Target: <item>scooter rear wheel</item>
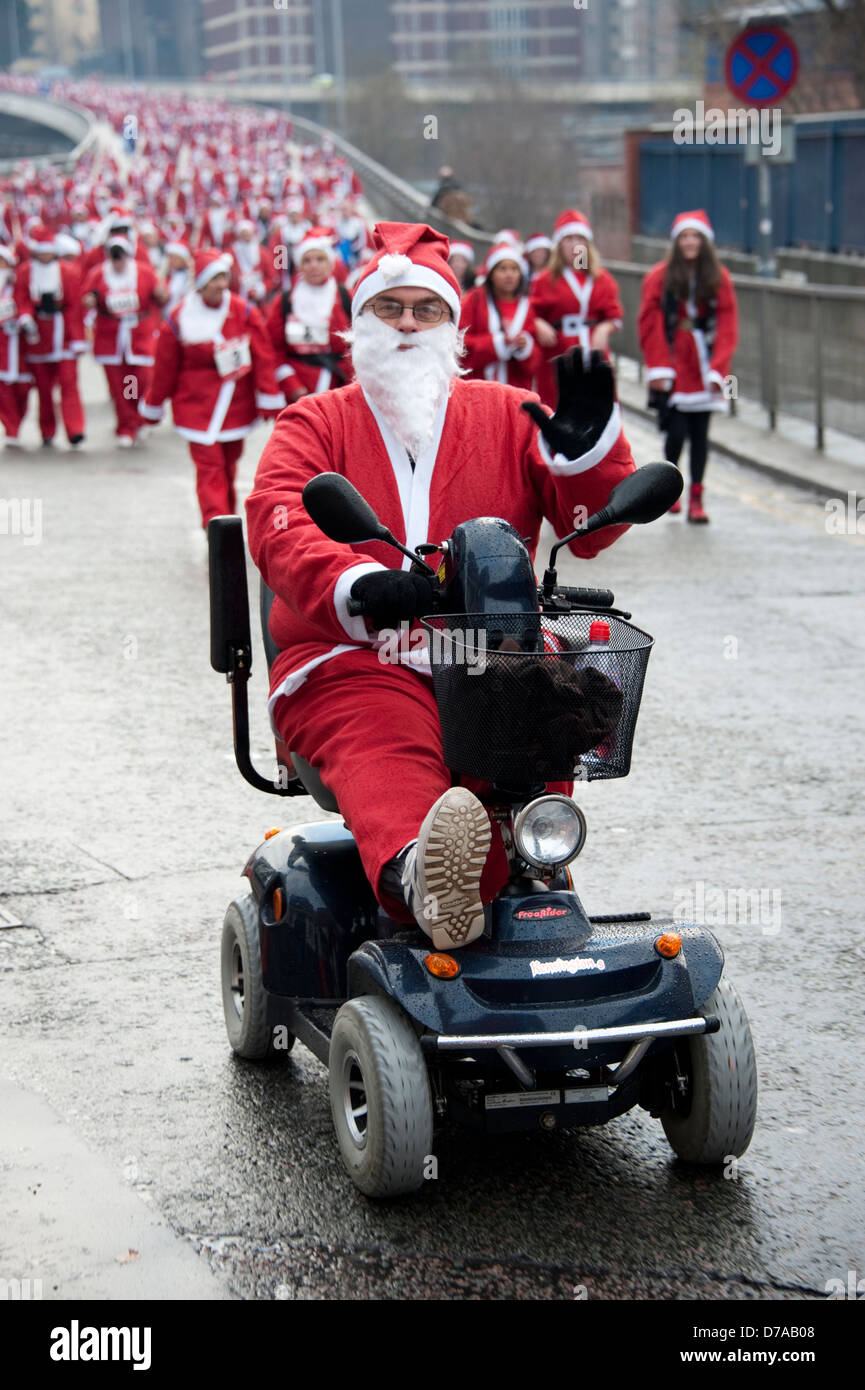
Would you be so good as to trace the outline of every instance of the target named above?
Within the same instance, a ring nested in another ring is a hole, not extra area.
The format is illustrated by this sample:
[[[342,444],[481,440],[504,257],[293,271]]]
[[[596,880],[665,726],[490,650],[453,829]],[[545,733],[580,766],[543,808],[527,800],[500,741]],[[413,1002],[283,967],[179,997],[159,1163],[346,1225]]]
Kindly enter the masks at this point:
[[[231,902],[225,915],[221,944],[221,973],[223,1004],[227,1034],[232,1048],[236,1054],[248,1060],[278,1060],[284,1058],[295,1041],[294,1035],[282,1028],[277,1041],[273,1029],[268,1025],[266,999],[262,980],[258,909],[252,895]]]
[[[717,1166],[732,1158],[738,1158],[749,1146],[755,1125],[757,1104],[757,1074],[755,1054],[748,1019],[738,994],[730,982],[723,979],[701,1009],[702,1014],[718,1016],[721,1026],[717,1033],[696,1035],[680,1039],[674,1050],[674,1067],[685,1083],[683,1092],[675,1085],[669,1105],[660,1115],[667,1139],[678,1156],[684,1161],[704,1166]]]
[[[337,1014],[332,1033],[329,1056],[329,1084],[332,1115],[343,1163],[356,1186],[370,1198],[396,1197],[417,1190],[424,1181],[426,1163],[431,1157],[433,1122],[431,1092],[425,1060],[415,1032],[405,1014],[391,999],[362,995],[344,1004]]]

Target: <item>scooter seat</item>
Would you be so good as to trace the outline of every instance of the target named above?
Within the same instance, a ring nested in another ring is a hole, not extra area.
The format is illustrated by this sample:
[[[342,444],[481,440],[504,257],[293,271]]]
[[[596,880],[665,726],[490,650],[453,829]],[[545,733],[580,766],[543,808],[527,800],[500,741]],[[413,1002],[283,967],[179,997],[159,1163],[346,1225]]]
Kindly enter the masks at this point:
[[[323,783],[319,771],[307,762],[301,755],[292,751],[290,757],[296,776],[306,790],[323,810],[339,813],[339,808],[336,798],[327,786]]]

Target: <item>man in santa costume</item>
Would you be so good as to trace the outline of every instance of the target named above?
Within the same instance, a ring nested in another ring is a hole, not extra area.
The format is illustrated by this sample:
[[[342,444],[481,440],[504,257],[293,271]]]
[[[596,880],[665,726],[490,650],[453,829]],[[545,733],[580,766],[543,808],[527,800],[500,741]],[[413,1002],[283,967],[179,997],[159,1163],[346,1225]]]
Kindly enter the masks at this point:
[[[549,266],[538,275],[531,286],[531,299],[535,311],[537,332],[544,358],[537,375],[537,390],[546,405],[554,405],[556,386],[552,360],[574,346],[581,348],[586,359],[593,348],[605,353],[611,334],[622,324],[623,312],[616,281],[600,264],[591,227],[583,213],[569,208],[556,219],[553,236],[554,252]]]
[[[243,297],[260,306],[264,303],[276,285],[276,275],[273,265],[273,259],[261,245],[256,234],[256,224],[250,219],[241,219],[237,225],[237,234],[231,249],[236,268],[238,291]]]
[[[356,381],[342,390],[306,397],[281,414],[264,451],[247,507],[250,552],[275,597],[269,626],[280,653],[272,668],[270,705],[273,723],[283,743],[319,768],[357,842],[364,868],[383,906],[397,920],[418,922],[440,948],[467,944],[483,931],[483,908],[508,877],[505,850],[479,799],[465,786],[454,788],[443,760],[440,724],[431,684],[404,652],[405,663],[379,661],[382,633],[431,610],[431,584],[382,544],[355,547],[331,542],[312,522],[301,501],[304,484],[323,471],[343,474],[358,488],[393,534],[409,547],[441,542],[464,520],[490,514],[512,523],[534,554],[544,516],[562,536],[572,530],[576,507],[593,512],[606,503],[613,487],[634,469],[607,365],[596,357],[586,371],[581,358],[564,362],[558,411],[550,418],[533,395],[502,384],[460,380],[459,356],[460,287],[448,264],[448,239],[425,225],[380,224],[373,235],[376,252],[359,281],[353,301],[352,355]],[[589,558],[622,533],[614,527],[571,544],[573,552]],[[431,921],[424,915],[429,901],[438,905]]]
[[[313,227],[295,250],[299,271],[291,287],[274,298],[267,317],[267,330],[277,358],[277,378],[291,401],[306,393],[312,394],[345,384],[351,375],[343,333],[350,328],[351,302],[349,293],[334,275],[335,254],[330,229]]]
[[[166,287],[168,291],[168,298],[163,308],[163,317],[168,317],[172,311],[192,288],[194,273],[194,260],[191,250],[185,241],[177,239],[168,241],[165,248],[166,254]]]
[[[73,266],[59,260],[53,232],[42,223],[28,231],[27,243],[31,258],[17,268],[14,294],[20,327],[26,338],[26,364],[34,379],[39,397],[39,421],[44,446],[52,446],[57,427],[54,400],[55,386],[60,389],[62,419],[72,448],[78,448],[84,441],[85,418],[77,384],[77,357],[87,349],[81,313],[79,272]]]
[[[229,290],[230,255],[211,250],[196,252],[194,286],[162,325],[151,386],[140,406],[141,417],[150,423],[162,420],[165,400],[171,399],[174,427],[188,441],[196,471],[196,487],[204,528],[212,518],[236,511],[235,476],[244,441],[262,416],[273,417],[286,403],[275,378],[273,357],[259,310]]]
[[[159,312],[168,295],[151,266],[134,258],[132,246],[124,236],[113,236],[108,240],[104,260],[84,277],[82,302],[85,309],[94,311],[93,358],[103,365],[116,415],[116,440],[119,447],[131,448],[140,430],[138,403],[146,393],[154,358],[155,335],[159,324]]]
[[[198,238],[198,249],[214,249],[223,250],[229,248],[234,236],[234,218],[223,197],[218,191],[213,191],[209,197],[207,210],[203,219]]]
[[[19,311],[14,298],[16,258],[10,247],[0,244],[0,422],[4,427],[6,448],[21,448],[18,438],[21,424],[26,413],[29,390],[33,383],[32,373],[27,369],[22,344]]]
[[[473,379],[502,381],[520,389],[531,390],[541,355],[534,337],[534,313],[527,293],[528,263],[510,243],[501,243],[491,249],[483,265],[483,283],[470,291],[463,297],[460,324],[465,336],[465,366]]]

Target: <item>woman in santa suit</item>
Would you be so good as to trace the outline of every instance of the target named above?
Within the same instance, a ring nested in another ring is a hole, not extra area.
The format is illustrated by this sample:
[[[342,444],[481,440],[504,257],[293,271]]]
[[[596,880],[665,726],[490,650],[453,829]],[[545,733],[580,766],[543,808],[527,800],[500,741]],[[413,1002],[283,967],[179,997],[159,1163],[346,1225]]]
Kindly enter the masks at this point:
[[[229,290],[230,255],[211,250],[196,253],[194,286],[163,324],[158,341],[152,383],[139,408],[142,418],[151,423],[162,420],[165,400],[171,398],[174,427],[188,441],[196,472],[196,487],[204,529],[212,518],[236,512],[235,477],[245,438],[263,416],[274,417],[286,403],[275,378],[273,355],[259,310]]]
[[[729,411],[724,389],[738,337],[737,301],[729,272],[719,264],[713,245],[714,233],[706,213],[702,209],[678,214],[671,228],[672,245],[665,260],[652,268],[644,278],[638,328],[647,374],[650,407],[658,410],[659,426],[666,433],[665,458],[677,464],[686,438],[690,440],[690,486],[688,520],[697,523],[709,522],[702,504],[702,487],[707,458],[709,424],[712,413]],[[679,512],[682,505],[677,501],[670,511]]]
[[[14,296],[16,259],[10,247],[0,244],[0,421],[5,431],[6,448],[21,448],[18,437],[21,424],[26,413],[28,395],[34,376],[27,370],[22,349],[19,313]]]
[[[154,359],[155,336],[159,325],[159,309],[167,298],[167,290],[160,285],[151,266],[135,258],[131,244],[124,236],[111,236],[106,244],[107,254],[102,263],[89,271],[84,280],[82,303],[85,309],[94,311],[94,359],[103,365],[116,415],[116,441],[119,447],[132,447],[141,425],[137,405],[146,392]]]
[[[56,432],[54,389],[59,385],[63,421],[70,444],[77,448],[84,440],[85,419],[77,382],[77,356],[87,349],[80,307],[80,283],[77,270],[58,258],[53,233],[42,224],[29,229],[27,243],[31,258],[17,268],[14,293],[20,327],[27,341],[25,366],[33,374],[39,397],[39,421],[44,446],[51,446]]]
[[[583,214],[576,210],[565,210],[556,220],[553,236],[553,254],[549,265],[532,283],[530,293],[536,317],[537,337],[543,351],[543,359],[537,375],[537,389],[543,402],[552,407],[556,400],[556,379],[550,361],[578,344],[583,350],[584,360],[594,348],[606,354],[610,336],[622,325],[623,312],[617,284],[611,274],[601,267],[591,227]]]
[[[334,252],[332,235],[326,228],[311,228],[297,248],[296,259],[299,270],[291,288],[274,298],[267,317],[267,330],[277,357],[277,377],[290,400],[346,384],[351,378],[348,351],[341,335],[351,328],[351,298],[346,288],[334,276]]]
[[[534,313],[526,289],[529,265],[510,244],[504,243],[492,248],[483,266],[484,283],[468,292],[462,300],[460,329],[465,331],[465,365],[471,378],[497,381],[530,391],[541,355],[534,337]]]

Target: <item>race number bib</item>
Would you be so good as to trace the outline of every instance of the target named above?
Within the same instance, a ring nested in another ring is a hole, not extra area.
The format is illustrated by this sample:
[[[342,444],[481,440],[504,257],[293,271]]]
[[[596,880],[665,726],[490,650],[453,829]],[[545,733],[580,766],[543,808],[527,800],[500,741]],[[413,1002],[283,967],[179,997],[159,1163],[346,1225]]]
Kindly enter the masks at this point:
[[[133,291],[117,291],[107,293],[105,301],[107,309],[112,315],[119,316],[137,313],[140,307],[137,293]]]
[[[232,377],[240,378],[252,370],[250,340],[248,336],[227,340],[222,346],[215,348],[214,357],[217,370],[220,376],[224,378]]]
[[[291,314],[286,320],[285,331],[286,342],[290,345],[297,347],[306,347],[312,349],[327,347],[330,341],[329,324],[309,325]]]
[[[16,317],[16,308],[14,299],[10,297],[8,298],[0,298],[0,322],[4,322],[15,317]]]

